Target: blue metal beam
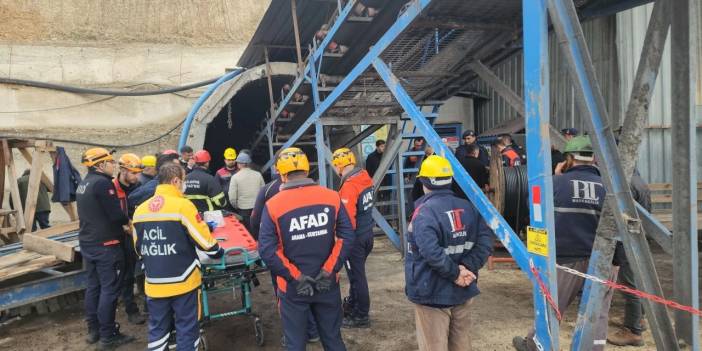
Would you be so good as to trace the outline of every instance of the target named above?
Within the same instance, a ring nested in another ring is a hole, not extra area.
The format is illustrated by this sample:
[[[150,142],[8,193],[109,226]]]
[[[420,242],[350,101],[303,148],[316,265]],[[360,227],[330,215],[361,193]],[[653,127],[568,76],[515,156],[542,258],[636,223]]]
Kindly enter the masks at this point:
[[[29,282],[8,288],[0,290],[0,311],[8,310],[54,297],[85,289],[87,282],[87,272],[80,270]]]
[[[409,2],[404,12],[398,18],[395,22],[386,32],[369,50],[369,51],[328,96],[324,100],[320,105],[308,118],[282,147],[285,148],[292,146],[316,120],[322,116],[353,83],[372,63],[414,20],[433,0],[414,0]],[[263,173],[271,167],[273,160],[269,160],[262,168]],[[308,65],[312,63],[313,59]]]
[[[373,65],[380,76],[411,119],[421,134],[433,148],[437,154],[441,154],[448,159],[454,171],[455,180],[481,215],[503,245],[510,253],[521,270],[525,272],[533,282],[536,282],[531,272],[532,258],[527,252],[526,248],[519,238],[490,202],[483,192],[468,174],[448,147],[441,139],[421,111],[401,85],[399,80],[382,60],[378,58],[373,61]],[[534,298],[537,303],[544,297],[540,294]]]
[[[557,286],[556,257],[552,173],[551,157],[549,95],[549,69],[547,8],[544,0],[523,0],[522,5],[523,12],[524,54],[524,104],[527,151],[527,157],[530,161],[527,167],[530,197],[530,225],[538,231],[528,230],[528,242],[537,239],[530,236],[542,236],[545,230],[547,241],[547,252],[531,252],[532,261],[556,302],[558,295]],[[538,285],[534,284],[533,289],[535,316],[535,331],[534,342],[544,350],[559,350],[559,322],[554,311],[548,304]]]
[[[662,290],[648,244],[641,228],[634,201],[629,190],[628,181],[624,175],[611,127],[608,123],[607,111],[596,78],[592,63],[573,2],[569,0],[548,0],[548,7],[552,22],[570,69],[578,103],[590,118],[586,119],[589,125],[594,148],[601,164],[606,166],[599,169],[604,173],[603,180],[610,195],[614,196],[615,201],[611,201],[617,228],[626,249],[627,257],[636,274],[637,288],[659,296],[663,296]],[[679,350],[677,341],[670,318],[665,307],[650,301],[643,301],[658,350]]]
[[[378,210],[377,208],[373,208],[372,212],[372,216],[377,225],[384,231],[388,238],[397,249],[402,251],[402,247],[399,236],[392,227]]]

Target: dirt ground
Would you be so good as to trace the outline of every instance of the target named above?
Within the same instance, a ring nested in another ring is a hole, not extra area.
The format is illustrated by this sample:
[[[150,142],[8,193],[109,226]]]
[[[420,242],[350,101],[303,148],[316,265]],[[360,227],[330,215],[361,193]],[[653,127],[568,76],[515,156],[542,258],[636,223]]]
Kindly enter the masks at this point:
[[[348,350],[361,350],[404,351],[417,349],[415,337],[412,307],[403,293],[404,284],[403,267],[400,256],[385,238],[377,238],[375,248],[369,259],[368,270],[372,301],[371,316],[373,329],[342,331]],[[482,293],[473,304],[475,310],[473,321],[473,350],[512,350],[511,343],[512,336],[525,334],[533,318],[531,289],[528,281],[520,271],[508,268],[491,271],[482,269],[479,283]],[[66,351],[93,350],[83,341],[86,335],[80,305],[73,309],[43,316],[33,316],[0,327],[0,348],[4,350],[47,350]],[[269,350],[278,350],[281,336],[280,325],[272,295],[269,275],[260,276],[261,285],[253,292],[255,312],[261,315],[264,324],[266,345],[261,348],[255,345],[252,319],[243,317],[214,321],[205,330],[211,350],[236,350],[240,351]],[[121,309],[118,315],[123,331],[139,338],[135,343],[120,348],[119,350],[144,350],[146,344],[147,326],[128,326],[125,315]],[[666,293],[671,291],[671,258],[657,250],[655,255]],[[568,348],[575,322],[576,308],[571,306],[562,325],[561,340],[562,349]],[[621,295],[617,293],[610,320],[621,320],[623,303]],[[237,306],[238,302],[225,295],[218,298],[212,305],[217,309],[225,308],[229,305]],[[656,350],[650,333],[645,333],[646,346],[631,350]],[[309,346],[308,350],[323,350],[318,344]],[[608,350],[624,350],[628,349],[608,346]],[[347,286],[344,280],[342,290]]]

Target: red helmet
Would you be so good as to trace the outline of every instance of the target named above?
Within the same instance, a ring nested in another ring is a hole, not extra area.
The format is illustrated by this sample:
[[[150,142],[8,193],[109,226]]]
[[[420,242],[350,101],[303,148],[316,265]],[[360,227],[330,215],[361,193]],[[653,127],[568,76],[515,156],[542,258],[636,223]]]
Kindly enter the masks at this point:
[[[210,161],[211,157],[209,152],[205,150],[198,150],[193,156],[193,160],[197,163],[205,163]]]
[[[171,149],[167,149],[162,152],[163,155],[167,155],[176,154],[177,156],[178,152],[175,150]]]

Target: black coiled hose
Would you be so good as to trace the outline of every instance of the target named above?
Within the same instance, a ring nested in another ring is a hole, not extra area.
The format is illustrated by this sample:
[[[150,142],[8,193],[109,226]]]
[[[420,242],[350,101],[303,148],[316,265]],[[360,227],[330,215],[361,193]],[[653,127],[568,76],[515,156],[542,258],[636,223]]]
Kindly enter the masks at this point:
[[[516,233],[520,232],[522,228],[529,223],[528,196],[529,196],[528,187],[528,179],[526,166],[517,166],[515,167],[504,167],[504,209],[503,216]]]

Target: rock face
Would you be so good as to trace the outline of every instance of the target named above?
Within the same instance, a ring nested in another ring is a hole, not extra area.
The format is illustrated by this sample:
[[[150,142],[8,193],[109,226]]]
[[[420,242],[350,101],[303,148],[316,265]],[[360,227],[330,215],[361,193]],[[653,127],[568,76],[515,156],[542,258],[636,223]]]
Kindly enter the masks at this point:
[[[151,0],[145,1],[41,0],[0,0],[0,77],[5,77],[88,87],[101,87],[148,90],[181,85],[221,76],[226,68],[233,67],[248,43],[271,0]],[[40,136],[121,144],[145,141],[171,130],[181,121],[203,88],[180,93],[140,97],[116,97],[74,94],[20,86],[0,84],[0,135]],[[172,134],[154,143],[134,150],[141,153],[153,152],[165,146],[173,147],[181,130],[177,127]]]

